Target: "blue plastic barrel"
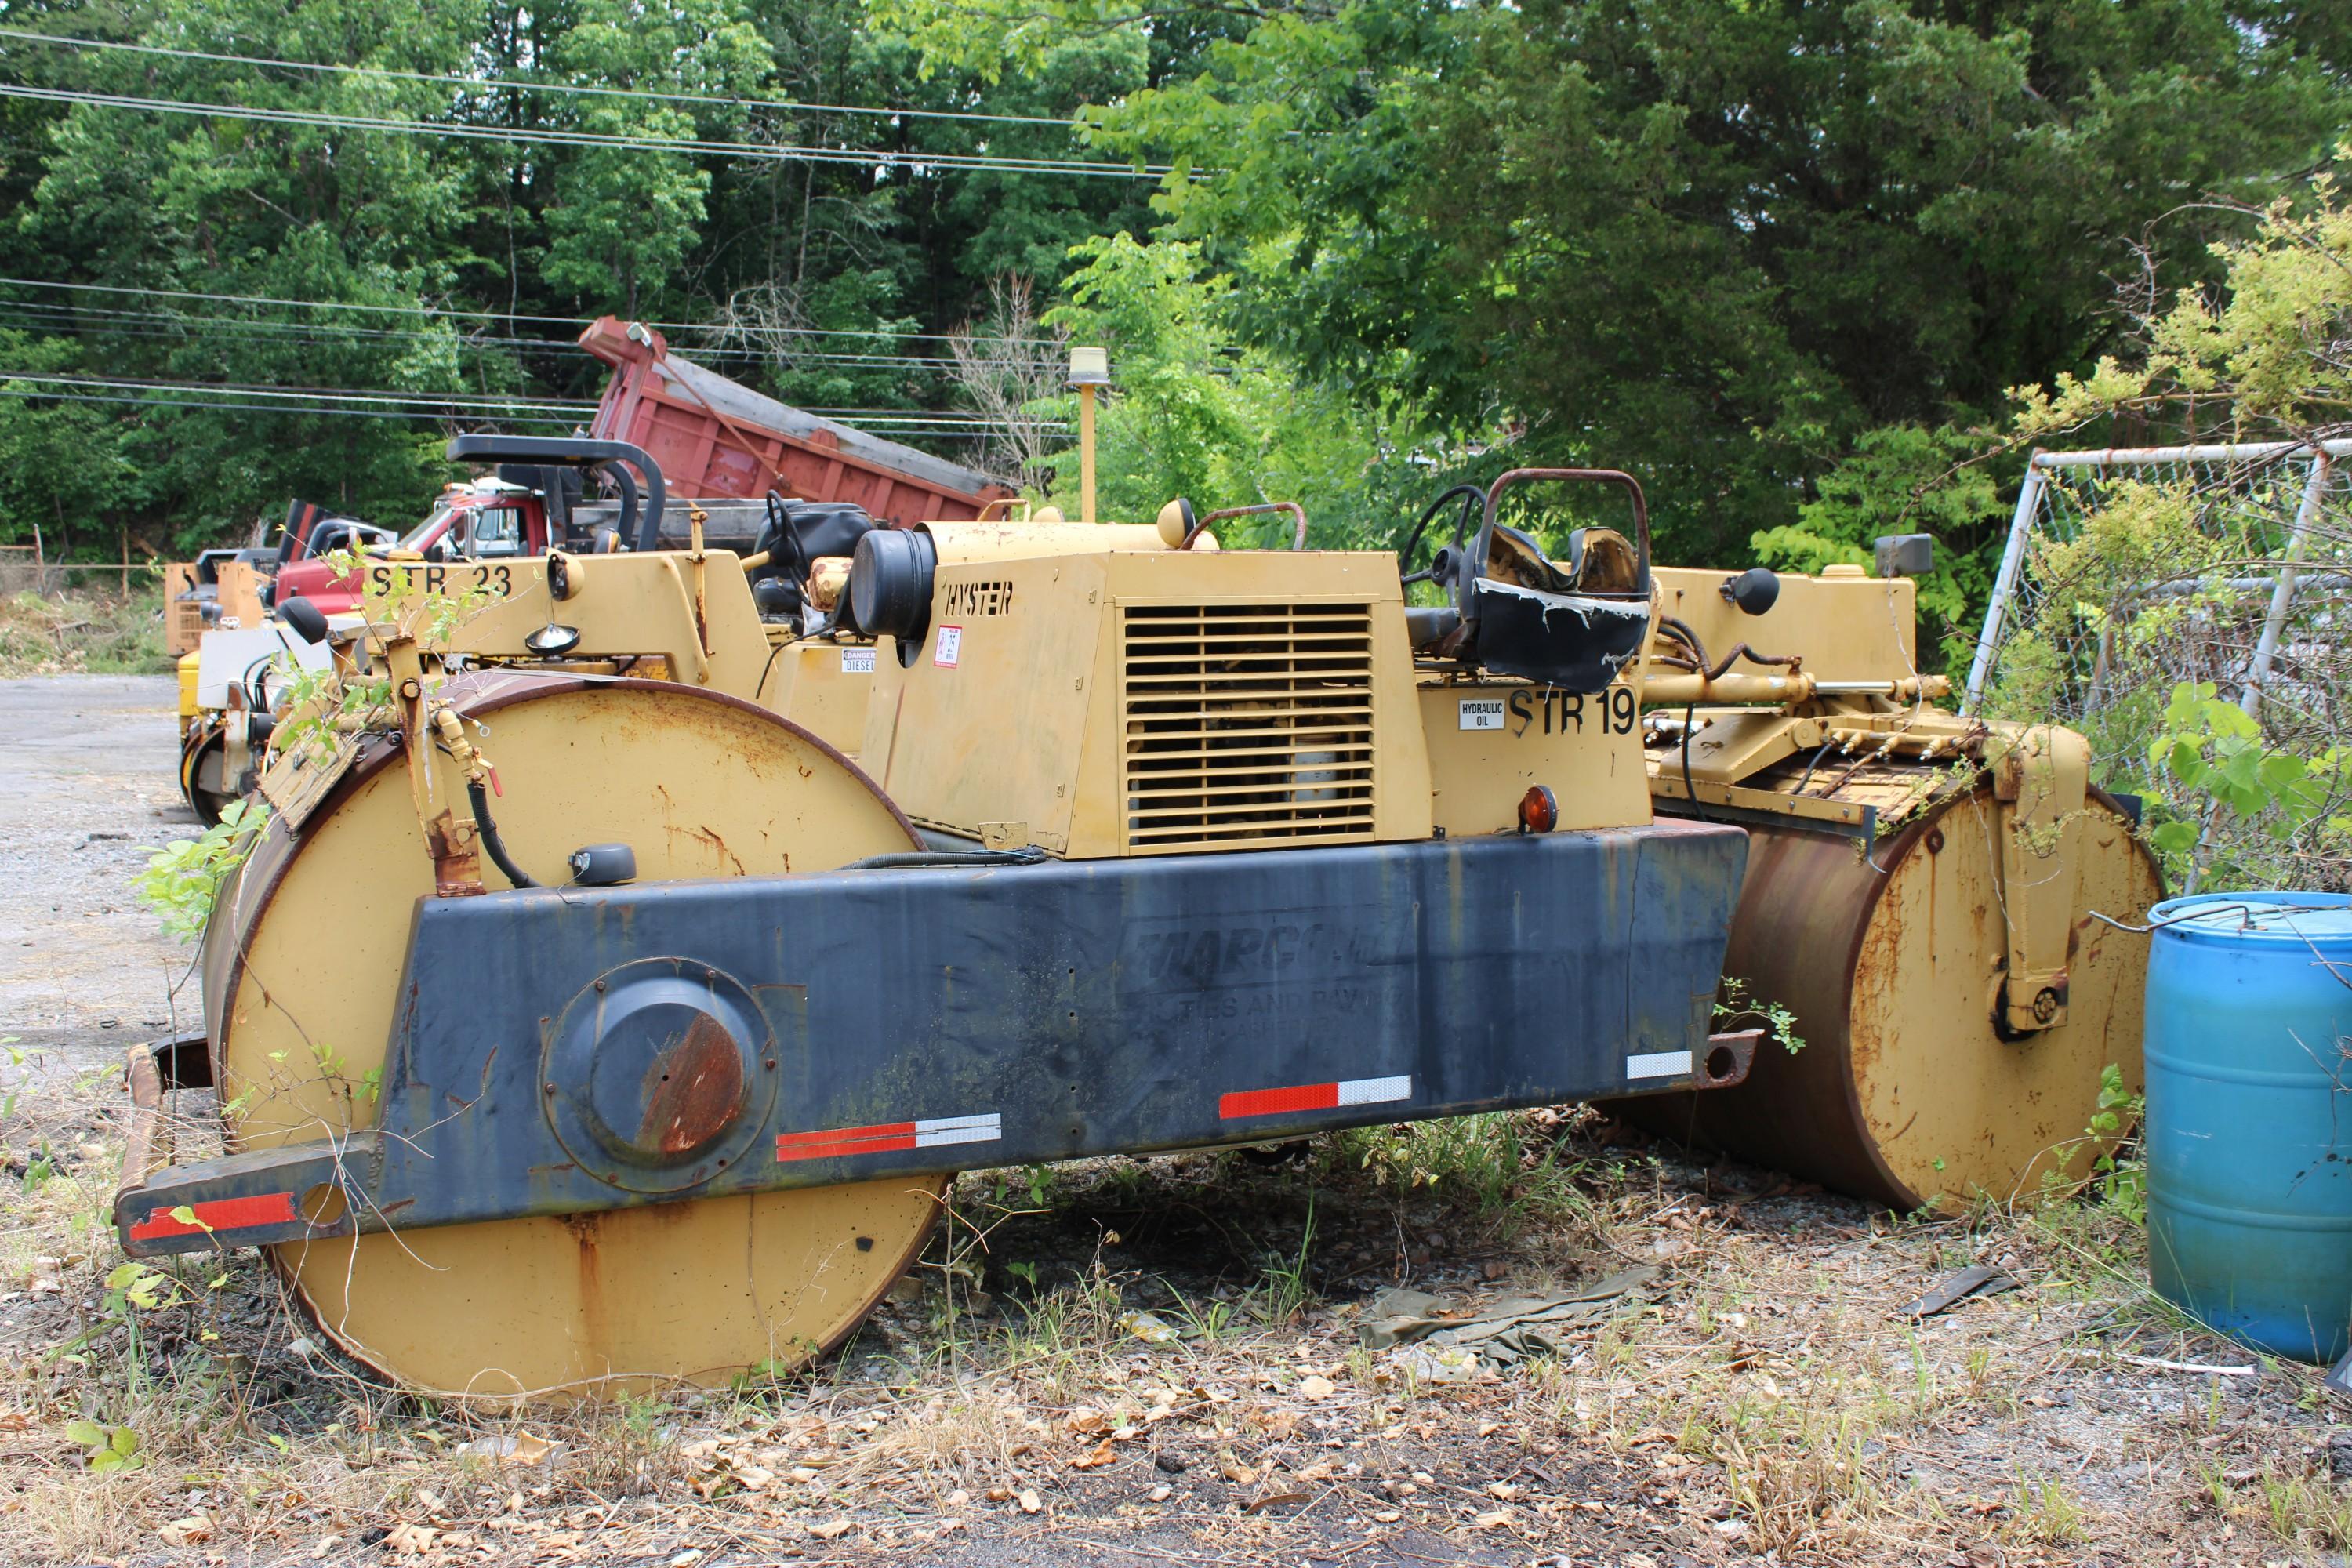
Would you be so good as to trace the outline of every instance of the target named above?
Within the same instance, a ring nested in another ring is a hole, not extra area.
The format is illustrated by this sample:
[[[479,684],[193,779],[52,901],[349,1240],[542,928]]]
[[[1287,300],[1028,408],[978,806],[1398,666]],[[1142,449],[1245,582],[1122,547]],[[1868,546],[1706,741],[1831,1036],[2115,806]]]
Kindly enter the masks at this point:
[[[2256,892],[2176,898],[2156,907],[2145,1016],[2148,1224],[2151,1274],[2157,1291],[2213,1326],[2275,1354],[2327,1363],[2344,1354],[2352,1319],[2352,895]]]

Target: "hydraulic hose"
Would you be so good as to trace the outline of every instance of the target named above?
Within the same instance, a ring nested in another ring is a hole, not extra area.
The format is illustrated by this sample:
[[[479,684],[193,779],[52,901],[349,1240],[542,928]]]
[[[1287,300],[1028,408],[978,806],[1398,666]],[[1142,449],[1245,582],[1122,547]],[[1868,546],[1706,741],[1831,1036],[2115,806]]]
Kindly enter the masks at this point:
[[[1045,851],[1034,846],[1008,850],[944,851],[916,851],[879,854],[843,866],[842,870],[863,869],[961,867],[971,868],[1036,864],[1046,858]]]
[[[520,868],[503,844],[488,807],[487,793],[479,780],[469,779],[467,786],[469,802],[483,849],[499,870],[516,889],[531,889],[542,886]]]
[[[614,530],[623,548],[634,548],[641,510],[638,489],[634,477],[623,464],[616,461],[601,465],[600,470],[613,479],[620,492],[620,510]]]

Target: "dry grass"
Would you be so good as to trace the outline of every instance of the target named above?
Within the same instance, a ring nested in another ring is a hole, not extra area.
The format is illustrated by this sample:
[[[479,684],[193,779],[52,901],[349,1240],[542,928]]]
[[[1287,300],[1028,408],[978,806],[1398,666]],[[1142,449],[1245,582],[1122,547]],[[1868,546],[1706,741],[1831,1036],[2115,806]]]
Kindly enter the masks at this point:
[[[2329,1476],[2330,1409],[2311,1370],[2274,1365],[2242,1378],[2161,1373],[2120,1359],[2251,1363],[2147,1298],[2135,1237],[2101,1208],[1904,1222],[1742,1171],[1707,1171],[1608,1145],[1587,1118],[1497,1118],[1387,1158],[1382,1139],[1346,1139],[1281,1163],[1230,1153],[965,1178],[957,1228],[936,1244],[916,1289],[814,1373],[700,1395],[499,1416],[415,1401],[294,1343],[310,1338],[252,1255],[163,1269],[145,1306],[125,1300],[102,1219],[119,1155],[110,1083],[47,1073],[8,1110],[0,1335],[7,1349],[0,1561],[84,1561],[129,1555],[340,1556],[369,1544],[414,1562],[771,1561],[798,1555],[988,1561],[1005,1542],[1088,1543],[1239,1563],[1368,1550],[1438,1559],[1945,1563],[2309,1560],[2352,1546],[2352,1495]],[[1633,1260],[1663,1267],[1656,1290],[1576,1336],[1566,1353],[1462,1384],[1428,1386],[1356,1342],[1360,1303],[1400,1276],[1463,1301],[1614,1271]],[[1950,1268],[1982,1258],[2018,1272],[2031,1288],[1912,1325],[1894,1309]],[[100,1473],[71,1423],[137,1434],[133,1465]],[[1150,1345],[1123,1326],[1141,1309],[1185,1331],[1173,1345]]]
[[[134,589],[127,597],[119,593],[74,591],[47,594],[0,589],[0,678],[72,672],[122,674],[167,672],[173,666],[163,652],[161,592],[152,584]]]

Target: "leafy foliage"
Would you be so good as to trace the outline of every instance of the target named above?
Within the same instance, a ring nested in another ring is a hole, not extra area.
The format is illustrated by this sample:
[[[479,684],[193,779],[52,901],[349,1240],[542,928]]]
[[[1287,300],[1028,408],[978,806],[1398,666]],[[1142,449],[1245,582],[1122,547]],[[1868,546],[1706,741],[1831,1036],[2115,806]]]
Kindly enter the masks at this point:
[[[2160,816],[2147,836],[2178,881],[2200,882],[2212,872],[2231,837],[2210,832],[2214,816],[2225,811],[2276,843],[2284,844],[2313,825],[2323,822],[2339,835],[2352,830],[2352,819],[2327,820],[2343,786],[2347,759],[2338,747],[2309,759],[2268,746],[2259,723],[2235,703],[2219,700],[2214,682],[2177,685],[2163,714],[2161,729],[2147,745],[2150,773],[2166,788]],[[2231,882],[2257,870],[2253,864],[2225,864],[2220,868]]]
[[[2305,469],[2254,467],[2240,476],[2100,479],[2096,494],[2069,497],[2083,517],[2074,537],[2039,543],[2030,563],[2042,602],[2036,623],[2002,647],[1995,710],[2042,715],[2078,701],[2110,787],[2150,795],[2150,840],[2178,886],[2341,887],[2352,830],[2352,743],[2336,706],[2347,674],[2338,636],[2352,532],[2340,483],[2305,489]],[[2352,381],[2352,218],[2335,174],[2320,170],[2297,201],[2269,205],[2250,236],[2213,247],[2224,277],[2216,288],[2182,289],[2137,322],[2144,351],[2014,393],[2018,436],[2032,440],[2161,417],[2187,437],[2298,443],[2341,431]],[[2305,580],[2284,600],[2269,669],[2257,674],[2277,583],[2291,556]]]
[[[138,896],[157,912],[167,933],[190,941],[201,934],[221,888],[256,847],[269,817],[268,805],[256,798],[232,802],[224,808],[220,820],[194,840],[175,840],[151,853],[147,866],[133,884]]]

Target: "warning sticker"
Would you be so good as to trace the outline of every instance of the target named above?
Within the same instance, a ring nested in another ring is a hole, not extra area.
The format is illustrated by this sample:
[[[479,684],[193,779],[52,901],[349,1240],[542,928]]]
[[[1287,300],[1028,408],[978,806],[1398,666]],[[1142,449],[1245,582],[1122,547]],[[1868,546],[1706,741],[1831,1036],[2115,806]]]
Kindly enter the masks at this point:
[[[873,674],[876,669],[876,652],[872,647],[845,647],[841,650],[840,662],[841,672],[846,674]]]
[[[1459,704],[1459,729],[1463,731],[1499,731],[1506,727],[1506,704],[1502,699],[1462,699]]]
[[[961,626],[942,625],[938,630],[934,658],[935,667],[953,668],[959,663],[961,632]]]

